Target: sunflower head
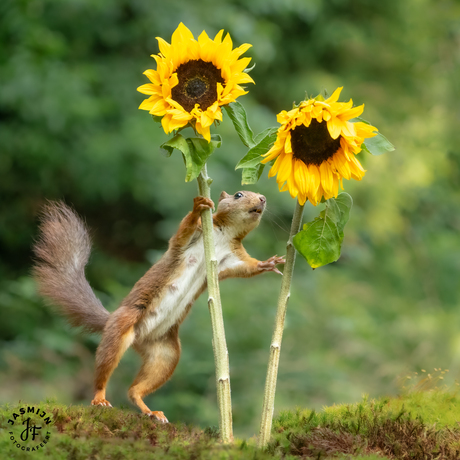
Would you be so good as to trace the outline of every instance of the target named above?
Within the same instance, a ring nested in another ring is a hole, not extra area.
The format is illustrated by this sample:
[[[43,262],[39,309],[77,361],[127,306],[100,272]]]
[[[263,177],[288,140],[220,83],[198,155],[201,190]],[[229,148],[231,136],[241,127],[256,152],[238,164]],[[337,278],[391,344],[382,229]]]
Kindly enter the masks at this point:
[[[293,198],[297,197],[300,204],[304,205],[307,199],[315,206],[323,198],[337,197],[339,182],[342,187],[342,178],[361,180],[365,171],[355,156],[359,152],[365,139],[376,135],[377,128],[363,122],[349,121],[363,113],[364,105],[355,108],[351,99],[348,103],[337,102],[342,88],[338,88],[327,100],[311,99],[302,102],[292,110],[279,113],[277,119],[281,126],[278,130],[276,140],[273,146],[264,156],[263,163],[276,159],[269,173],[269,178],[276,175],[280,191],[288,191]]]
[[[210,143],[210,127],[215,120],[222,121],[221,107],[235,101],[237,97],[247,93],[240,84],[255,83],[250,76],[244,72],[251,58],[238,58],[252,46],[246,43],[232,50],[233,45],[229,33],[223,38],[223,29],[211,40],[203,30],[197,41],[186,26],[181,23],[172,35],[171,44],[157,36],[161,53],[152,56],[158,65],[156,70],[149,69],[144,72],[151,82],[138,87],[138,91],[149,96],[140,105],[140,109],[149,111],[152,115],[162,117],[162,126],[167,134],[189,124]]]

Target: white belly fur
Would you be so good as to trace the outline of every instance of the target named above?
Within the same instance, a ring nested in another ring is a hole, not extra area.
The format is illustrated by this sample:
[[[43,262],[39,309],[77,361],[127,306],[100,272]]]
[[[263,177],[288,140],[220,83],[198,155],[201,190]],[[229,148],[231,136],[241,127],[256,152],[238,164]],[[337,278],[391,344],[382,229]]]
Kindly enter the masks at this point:
[[[205,281],[206,271],[202,235],[195,243],[184,252],[183,259],[185,266],[178,277],[170,282],[169,286],[165,286],[164,294],[152,312],[146,317],[142,323],[136,326],[136,341],[155,340],[163,336],[182,316],[188,305],[192,303],[196,294]],[[228,243],[229,239],[224,231],[214,229],[216,257],[219,264],[219,272],[242,263],[231,251]]]

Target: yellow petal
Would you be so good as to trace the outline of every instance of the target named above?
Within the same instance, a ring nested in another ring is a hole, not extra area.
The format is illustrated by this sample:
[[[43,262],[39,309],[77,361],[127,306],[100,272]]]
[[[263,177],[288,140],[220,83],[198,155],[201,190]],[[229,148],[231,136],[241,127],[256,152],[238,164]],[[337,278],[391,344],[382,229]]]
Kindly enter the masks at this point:
[[[236,60],[238,58],[243,54],[250,48],[253,46],[250,44],[244,44],[239,47],[234,49],[231,54],[231,58]]]
[[[321,175],[319,170],[317,166],[313,164],[309,165],[308,164],[308,168],[310,179],[310,193],[312,196],[316,194],[320,185],[321,181]]]
[[[305,164],[300,160],[295,159],[294,162],[294,175],[296,186],[298,190],[301,195],[306,195],[307,185],[307,177],[305,171]]]
[[[196,124],[196,128],[197,132],[201,134],[208,142],[208,143],[211,142],[210,131],[209,127],[205,127],[201,126],[201,124],[197,122]]]
[[[332,139],[336,139],[340,136],[342,129],[342,124],[341,120],[336,117],[332,117],[327,123],[327,127],[330,135],[331,135]]]
[[[280,155],[275,162],[269,172],[268,178],[273,177],[278,173],[284,154],[282,155]]]
[[[178,26],[177,28],[172,35],[171,42],[171,46],[175,47],[179,46],[185,41],[192,39],[194,39],[192,32],[181,22]]]
[[[337,101],[343,88],[344,87],[338,87],[329,98],[324,101],[325,102],[329,104]]]
[[[157,86],[152,84],[145,84],[137,88],[137,91],[143,94],[149,95],[156,94],[157,92]]]
[[[300,205],[303,206],[305,205],[306,199],[306,195],[302,195],[300,192],[297,198],[299,202]]]
[[[296,198],[299,193],[299,191],[295,182],[294,176],[292,174],[288,179],[286,185],[292,199]],[[294,166],[292,166],[292,169],[294,169]],[[294,162],[294,160],[291,161]]]
[[[344,111],[336,116],[340,117],[343,121],[358,117],[360,115],[361,115],[364,109],[364,104],[360,105],[362,106],[355,107],[345,111]]]
[[[349,179],[351,178],[351,173],[349,163],[345,157],[345,156],[342,149],[340,149],[334,154],[333,159],[334,163],[338,171],[341,176],[348,180]]]
[[[161,54],[164,56],[162,57],[167,57],[169,53],[170,45],[170,44],[166,42],[163,38],[159,37],[155,37],[158,41],[159,46]]]
[[[161,123],[163,128],[166,134],[169,134],[171,131],[169,127],[169,123],[171,119],[171,115],[167,114],[162,118]]]
[[[220,44],[222,42],[222,38],[224,30],[222,28],[216,35],[214,39],[214,41],[216,44]]]
[[[333,180],[332,173],[329,163],[325,160],[319,167],[321,175],[321,184],[323,188],[326,193],[332,193],[333,184]]]
[[[140,110],[146,110],[150,111],[154,104],[154,101],[149,100],[151,99],[147,99],[143,101],[142,102],[139,107]]]
[[[265,164],[272,160],[278,156],[282,150],[282,145],[279,143],[275,142],[275,143],[272,147],[267,153],[262,155],[265,158],[260,162],[264,164]]]
[[[158,116],[163,116],[170,107],[170,106],[165,100],[161,99],[157,101],[156,101],[150,110],[150,114]]]
[[[291,133],[289,132],[288,131],[285,142],[284,149],[286,153],[292,153],[291,137]]]
[[[280,182],[284,182],[290,177],[292,169],[292,159],[293,159],[292,155],[284,155],[286,156],[282,157],[282,161],[279,168],[278,177],[278,181]]]
[[[148,77],[151,82],[157,85],[159,85],[161,84],[161,80],[159,76],[157,71],[150,69],[149,69],[142,73]]]

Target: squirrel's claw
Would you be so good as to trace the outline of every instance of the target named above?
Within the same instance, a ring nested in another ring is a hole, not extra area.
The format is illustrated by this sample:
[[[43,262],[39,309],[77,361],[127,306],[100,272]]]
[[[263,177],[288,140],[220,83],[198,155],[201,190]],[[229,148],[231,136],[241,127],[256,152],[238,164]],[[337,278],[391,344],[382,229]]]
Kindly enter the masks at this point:
[[[96,398],[92,400],[91,405],[93,406],[97,406],[112,407],[112,406],[108,400],[100,398]]]
[[[170,422],[168,420],[162,411],[150,411],[147,415],[154,418],[160,422],[165,424]]]
[[[267,260],[262,262],[259,262],[258,266],[260,270],[271,271],[272,271],[278,274],[282,275],[282,272],[278,270],[279,269],[275,266],[278,264],[285,264],[286,261],[285,261],[284,257],[279,257],[275,255],[276,256],[273,256]]]
[[[215,208],[213,201],[210,199],[202,196],[198,196],[194,198],[194,201],[193,212],[196,212],[200,213],[207,209],[209,209],[214,210]]]

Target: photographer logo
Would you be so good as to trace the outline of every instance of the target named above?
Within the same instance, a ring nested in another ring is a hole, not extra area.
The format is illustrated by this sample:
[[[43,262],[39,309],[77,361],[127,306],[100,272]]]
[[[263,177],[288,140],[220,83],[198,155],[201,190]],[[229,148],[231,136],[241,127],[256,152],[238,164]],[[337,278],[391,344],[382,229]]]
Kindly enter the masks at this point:
[[[31,406],[24,406],[13,412],[7,422],[11,427],[9,432],[11,441],[16,448],[23,451],[32,452],[40,450],[46,446],[50,439],[50,434],[49,427],[53,424],[52,415],[47,413],[39,407]]]

